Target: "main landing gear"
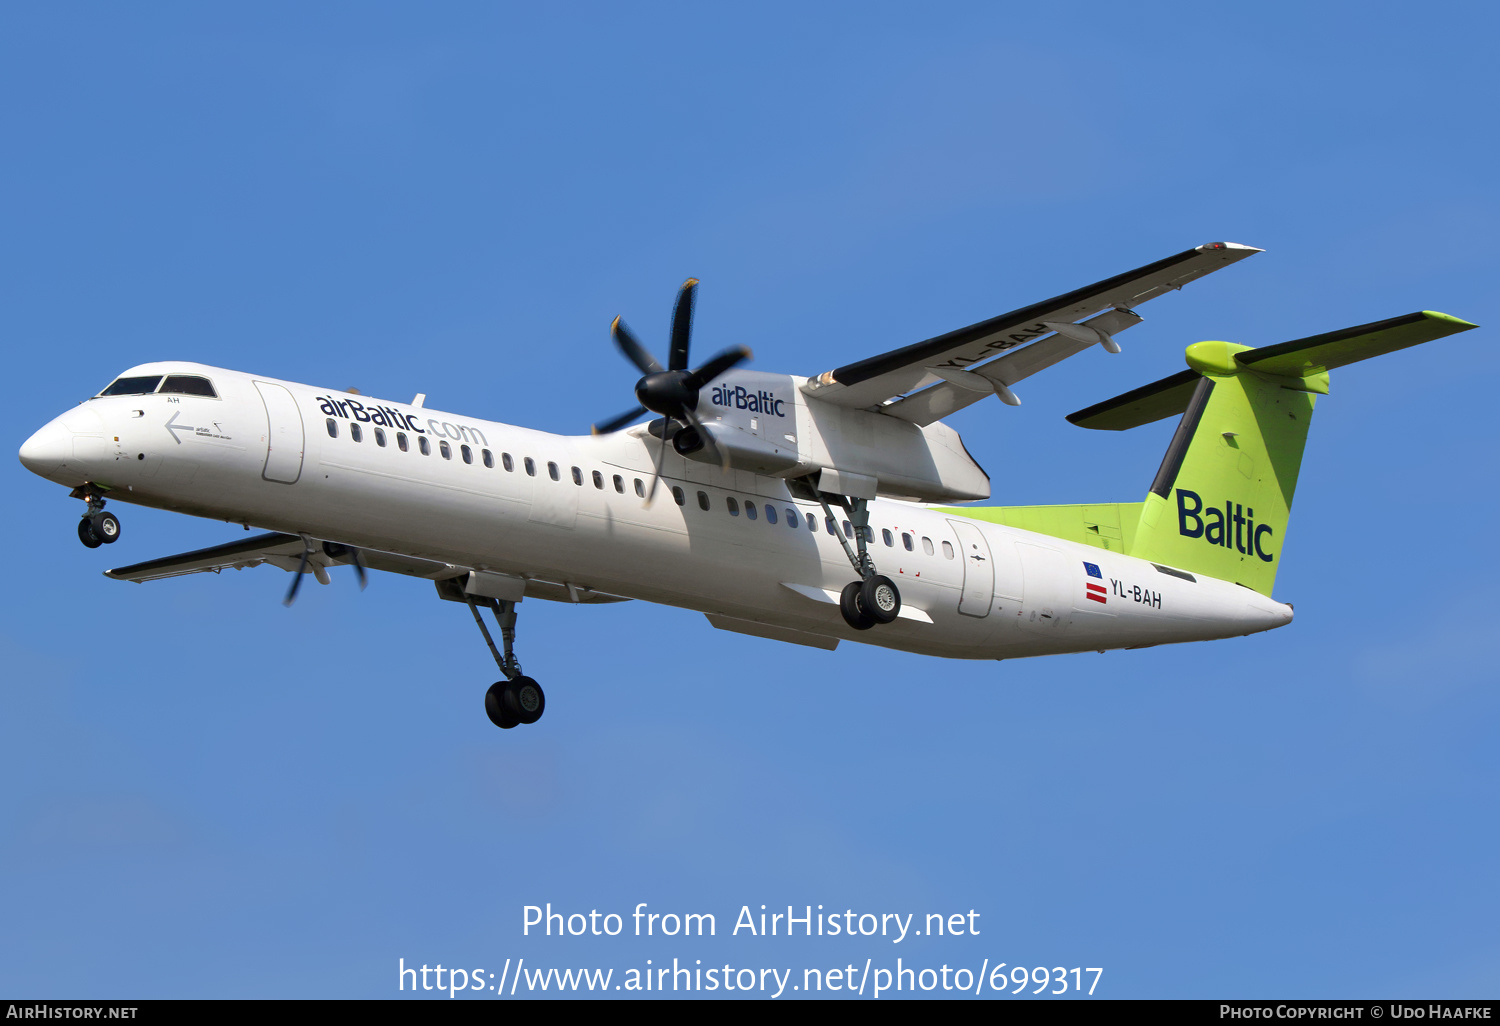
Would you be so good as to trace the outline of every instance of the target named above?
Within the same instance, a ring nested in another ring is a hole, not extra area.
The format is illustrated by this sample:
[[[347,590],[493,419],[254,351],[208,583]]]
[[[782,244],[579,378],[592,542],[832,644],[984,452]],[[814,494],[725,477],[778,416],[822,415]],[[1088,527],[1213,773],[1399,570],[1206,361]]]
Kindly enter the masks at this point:
[[[87,504],[87,508],[78,525],[78,535],[81,542],[88,548],[96,548],[103,544],[113,543],[119,538],[121,531],[120,522],[114,515],[103,511],[105,501],[99,493],[85,485],[72,492],[72,497],[83,499]]]
[[[867,630],[878,624],[887,624],[898,618],[901,606],[899,590],[889,578],[879,574],[869,553],[868,499],[833,496],[847,513],[854,533],[854,547],[842,532],[835,531],[853,567],[861,579],[845,585],[840,597],[840,611],[847,624],[855,630]],[[830,524],[838,523],[830,506],[828,493],[818,491],[817,495]]]
[[[490,720],[501,729],[510,729],[523,724],[532,724],[540,719],[545,709],[545,693],[534,679],[523,675],[520,664],[514,653],[515,628],[517,619],[516,602],[476,596],[465,593],[456,581],[439,581],[438,588],[441,597],[466,602],[505,679],[494,683],[485,694],[485,710]],[[503,653],[498,649],[479,611],[481,605],[490,608],[501,630]]]

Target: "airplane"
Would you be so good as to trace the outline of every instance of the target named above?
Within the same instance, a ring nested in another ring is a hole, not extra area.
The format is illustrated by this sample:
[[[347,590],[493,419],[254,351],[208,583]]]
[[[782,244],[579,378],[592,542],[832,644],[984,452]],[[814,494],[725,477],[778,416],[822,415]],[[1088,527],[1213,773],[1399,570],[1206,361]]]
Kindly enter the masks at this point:
[[[1477,326],[1428,310],[1259,348],[1213,340],[1186,347],[1186,370],[1076,412],[1066,419],[1086,429],[1121,430],[1179,415],[1179,424],[1143,501],[1022,507],[971,505],[991,497],[990,479],[943,417],[991,396],[1016,407],[1020,381],[1092,347],[1119,354],[1118,333],[1142,322],[1138,306],[1259,252],[1257,248],[1217,241],[967,327],[809,377],[745,370],[749,350],[731,347],[690,370],[691,327],[698,281],[689,278],[676,297],[665,367],[617,317],[611,337],[638,371],[637,406],[582,436],[564,436],[426,408],[424,394],[404,403],[179,360],[138,365],[33,434],[19,450],[22,464],[86,503],[77,536],[91,549],[119,541],[122,525],[104,506],[116,500],[259,528],[269,533],[104,572],[129,583],[270,564],[292,573],[287,606],[308,573],[327,585],[331,566],[352,566],[362,588],[371,569],[433,580],[439,598],[467,605],[503,675],[485,693],[486,715],[503,730],[539,720],[546,694],[515,656],[517,606],[526,598],[583,604],[640,600],[699,610],[714,628],[831,651],[846,640],[946,658],[1001,659],[1229,638],[1286,626],[1294,610],[1271,596],[1312,410],[1333,369]],[[480,609],[489,609],[502,634],[498,648]]]

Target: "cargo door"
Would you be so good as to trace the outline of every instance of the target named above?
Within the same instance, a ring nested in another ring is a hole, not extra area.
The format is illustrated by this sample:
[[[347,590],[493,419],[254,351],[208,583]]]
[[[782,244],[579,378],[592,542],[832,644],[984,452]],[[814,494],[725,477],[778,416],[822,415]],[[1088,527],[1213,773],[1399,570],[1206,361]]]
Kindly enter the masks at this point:
[[[1018,542],[1017,549],[1021,559],[1023,596],[1020,625],[1023,629],[1036,633],[1050,633],[1062,629],[1070,618],[1072,602],[1068,583],[1078,575],[1070,574],[1072,562],[1059,550]]]

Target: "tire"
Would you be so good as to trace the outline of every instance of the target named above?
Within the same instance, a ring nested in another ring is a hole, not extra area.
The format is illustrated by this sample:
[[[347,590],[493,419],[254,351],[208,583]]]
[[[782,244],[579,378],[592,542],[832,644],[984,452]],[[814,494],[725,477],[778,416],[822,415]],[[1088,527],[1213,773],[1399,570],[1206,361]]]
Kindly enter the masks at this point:
[[[491,722],[502,729],[511,729],[518,725],[519,721],[507,707],[503,697],[509,681],[500,681],[493,684],[488,690],[485,697],[485,706],[486,712]]]
[[[840,601],[840,610],[847,624],[855,630],[867,630],[875,626],[875,620],[860,606],[859,597],[863,582],[855,581],[846,585],[841,594]]]
[[[121,532],[121,524],[113,514],[106,512],[100,512],[88,518],[93,534],[102,542],[107,544],[117,541]]]
[[[89,518],[84,518],[79,521],[78,528],[79,540],[88,548],[97,548],[104,543],[94,532]]]
[[[859,595],[859,604],[863,611],[877,623],[884,624],[893,622],[898,617],[901,606],[900,594],[894,583],[887,577],[876,575],[863,581]]]
[[[545,709],[545,695],[539,684],[531,677],[521,676],[508,681],[503,698],[507,709],[521,725],[534,723],[541,718]]]

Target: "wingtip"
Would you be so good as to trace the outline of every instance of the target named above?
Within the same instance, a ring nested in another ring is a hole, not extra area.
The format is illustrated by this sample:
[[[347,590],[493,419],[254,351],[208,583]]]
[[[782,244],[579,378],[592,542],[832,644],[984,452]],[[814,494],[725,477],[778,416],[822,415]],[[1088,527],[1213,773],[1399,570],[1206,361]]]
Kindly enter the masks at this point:
[[[1198,247],[1198,251],[1238,251],[1247,256],[1265,251],[1261,248],[1225,241],[1217,241],[1204,244]]]
[[[1479,325],[1455,316],[1436,311],[1424,310],[1420,313],[1428,319],[1446,322],[1455,326],[1456,330],[1467,330],[1479,327]]]

